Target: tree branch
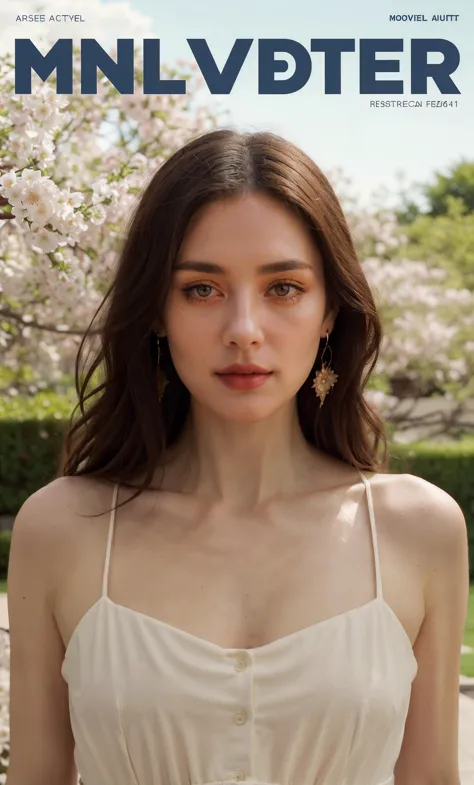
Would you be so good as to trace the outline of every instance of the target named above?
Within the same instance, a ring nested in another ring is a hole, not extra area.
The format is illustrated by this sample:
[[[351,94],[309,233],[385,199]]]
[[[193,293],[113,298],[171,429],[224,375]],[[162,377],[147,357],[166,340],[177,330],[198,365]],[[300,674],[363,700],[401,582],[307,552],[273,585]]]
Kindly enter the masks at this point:
[[[4,212],[0,210],[0,220],[10,220],[15,218],[14,214],[8,213],[4,213]],[[0,208],[9,205],[8,199],[0,196]]]
[[[25,322],[22,316],[6,309],[0,309],[0,318],[4,318],[8,320],[12,320],[21,324],[26,327],[32,327],[36,329],[63,335],[70,335],[83,336],[87,330],[84,329],[76,328],[72,328],[65,330],[58,329],[54,324],[41,324],[35,320],[32,320]],[[100,330],[96,329],[88,331],[90,335],[95,335],[100,333]]]

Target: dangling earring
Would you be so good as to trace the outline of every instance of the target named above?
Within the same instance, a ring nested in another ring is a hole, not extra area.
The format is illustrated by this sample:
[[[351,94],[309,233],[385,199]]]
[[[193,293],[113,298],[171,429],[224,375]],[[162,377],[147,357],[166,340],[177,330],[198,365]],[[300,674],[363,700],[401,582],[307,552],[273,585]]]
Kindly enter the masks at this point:
[[[164,396],[166,386],[169,383],[163,370],[160,366],[161,350],[159,340],[160,336],[156,333],[157,349],[158,354],[157,359],[157,378],[158,400],[161,402]]]
[[[320,398],[320,409],[322,406],[327,394],[337,381],[338,375],[334,373],[330,366],[332,359],[332,350],[328,343],[329,335],[327,331],[326,344],[321,357],[322,363],[321,369],[315,374],[312,387],[315,391],[316,396]],[[331,354],[328,364],[324,362],[324,356],[328,347]]]

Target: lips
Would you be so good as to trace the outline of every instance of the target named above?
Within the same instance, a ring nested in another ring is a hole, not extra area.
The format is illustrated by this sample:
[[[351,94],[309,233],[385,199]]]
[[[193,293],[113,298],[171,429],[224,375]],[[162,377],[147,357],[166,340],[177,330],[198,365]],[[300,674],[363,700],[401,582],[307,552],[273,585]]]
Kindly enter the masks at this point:
[[[216,374],[220,381],[227,387],[232,390],[239,391],[246,391],[255,390],[263,386],[271,376],[273,372],[252,364],[244,365],[234,364],[220,371]]]
[[[218,375],[257,375],[268,374],[271,372],[263,371],[230,371],[232,372],[226,371],[217,372],[220,374]]]
[[[220,375],[230,375],[234,374],[238,375],[265,374],[269,374],[272,372],[258,365],[252,364],[233,364],[217,372]]]

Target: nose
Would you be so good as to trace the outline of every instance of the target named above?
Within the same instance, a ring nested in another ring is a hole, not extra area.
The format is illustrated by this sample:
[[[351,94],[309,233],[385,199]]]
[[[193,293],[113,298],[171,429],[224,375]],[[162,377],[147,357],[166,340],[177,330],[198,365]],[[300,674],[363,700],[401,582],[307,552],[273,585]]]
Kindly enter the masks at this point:
[[[255,301],[250,293],[243,293],[229,301],[229,307],[225,317],[225,322],[223,330],[223,340],[226,346],[237,345],[240,349],[245,349],[253,345],[257,346],[262,344],[264,340],[264,333],[261,322],[261,313],[258,305]]]

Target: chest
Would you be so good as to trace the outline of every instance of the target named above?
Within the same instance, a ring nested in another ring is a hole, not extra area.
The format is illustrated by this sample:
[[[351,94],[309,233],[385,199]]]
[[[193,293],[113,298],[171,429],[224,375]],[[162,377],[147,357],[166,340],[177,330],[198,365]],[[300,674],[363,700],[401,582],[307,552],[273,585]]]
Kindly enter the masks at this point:
[[[139,521],[124,511],[113,532],[107,576],[107,593],[113,602],[223,647],[250,648],[261,646],[299,630],[367,603],[375,597],[375,563],[370,524],[365,507],[348,498],[337,510],[306,504],[298,506],[281,505],[254,515],[236,516],[217,508],[195,516],[183,515],[181,511],[157,510]],[[69,589],[63,595],[63,629],[66,642],[80,618],[97,599],[102,562],[90,554],[105,553],[96,543],[78,556]],[[384,561],[391,562],[390,554],[384,554]]]
[[[370,532],[364,524],[363,513],[354,528],[354,516],[344,504],[337,514],[302,503],[299,507],[284,504],[263,510],[260,514],[232,515],[218,508],[210,511],[193,525],[177,520],[151,533],[148,557],[144,559],[140,539],[133,527],[123,531],[122,548],[117,538],[114,561],[115,577],[141,573],[142,581],[134,583],[139,593],[134,599],[138,604],[144,596],[144,585],[157,587],[156,601],[149,608],[154,615],[194,630],[204,624],[208,634],[246,647],[260,644],[268,639],[350,606],[351,595],[343,597],[349,571],[354,577],[354,561],[365,558],[369,568],[366,585],[360,585],[362,599],[370,598],[372,593]],[[125,581],[120,579],[114,583],[117,597]],[[126,590],[130,600],[134,596],[129,585]]]

